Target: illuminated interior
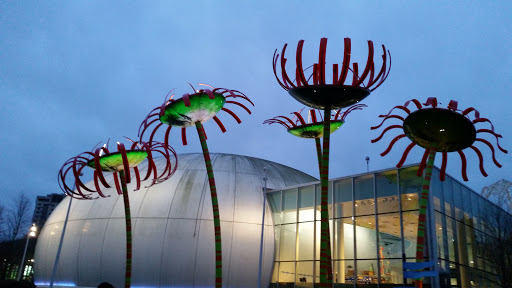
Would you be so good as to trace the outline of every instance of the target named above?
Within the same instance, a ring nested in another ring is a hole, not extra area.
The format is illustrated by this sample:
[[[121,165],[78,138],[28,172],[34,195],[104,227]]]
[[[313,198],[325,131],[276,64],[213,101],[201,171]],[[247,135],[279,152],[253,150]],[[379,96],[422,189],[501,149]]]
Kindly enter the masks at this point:
[[[422,178],[416,176],[417,166],[331,180],[329,184],[329,210],[334,283],[334,287],[355,287],[361,285],[387,287],[402,285],[413,286],[410,278],[404,283],[402,261],[415,262],[418,210],[418,195],[422,186]],[[443,182],[439,181],[439,171],[434,168],[431,187],[431,203],[428,213],[431,232],[427,231],[427,249],[424,260],[437,262],[440,287],[460,287],[495,286],[492,276],[496,268],[490,259],[486,259],[486,239],[492,235],[481,216],[499,212],[497,207],[450,177]],[[320,207],[320,184],[312,184],[279,191],[271,191],[267,195],[272,208],[275,227],[275,260],[271,287],[314,287],[314,283],[319,283]],[[424,286],[435,287],[433,279],[425,278]]]

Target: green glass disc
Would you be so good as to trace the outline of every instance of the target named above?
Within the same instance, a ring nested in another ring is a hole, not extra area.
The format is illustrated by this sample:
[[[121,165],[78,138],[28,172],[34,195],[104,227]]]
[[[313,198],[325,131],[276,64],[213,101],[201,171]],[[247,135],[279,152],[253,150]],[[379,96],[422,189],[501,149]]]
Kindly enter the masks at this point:
[[[298,126],[287,130],[289,133],[295,136],[303,138],[318,138],[323,137],[323,122],[318,123],[314,123]],[[336,121],[330,121],[330,132],[331,134],[337,130],[342,126],[344,122],[340,120]]]
[[[225,97],[220,94],[214,93],[215,99],[210,99],[207,93],[202,93],[200,94],[196,94],[190,95],[190,106],[186,107],[182,97],[181,98],[167,105],[165,109],[164,115],[160,117],[160,121],[165,124],[172,126],[187,127],[193,126],[197,122],[203,123],[214,117],[223,107],[226,101]]]
[[[115,172],[124,170],[123,162],[121,153],[117,152],[100,157],[100,163],[102,171]],[[132,150],[127,152],[126,150],[129,167],[134,167],[141,163],[148,156],[147,152],[140,150]],[[95,168],[95,164],[94,159],[87,162],[87,166],[92,167],[90,168]]]

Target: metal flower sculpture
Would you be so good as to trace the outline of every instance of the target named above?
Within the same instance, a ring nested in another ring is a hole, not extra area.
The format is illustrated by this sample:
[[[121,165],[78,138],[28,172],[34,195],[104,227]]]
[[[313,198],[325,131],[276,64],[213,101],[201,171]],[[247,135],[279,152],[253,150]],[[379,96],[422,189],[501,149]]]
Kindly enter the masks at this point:
[[[317,110],[312,109],[308,110],[308,122],[306,122],[301,113],[303,109],[298,112],[293,112],[294,117],[291,119],[285,116],[278,116],[264,121],[263,124],[279,124],[285,127],[290,134],[302,138],[314,138],[315,140],[319,170],[321,173],[322,151],[320,139],[323,135],[323,120],[319,111],[317,119]],[[343,125],[348,114],[355,110],[362,110],[362,108],[367,106],[363,104],[357,104],[352,106],[348,109],[342,112],[340,108],[337,110],[334,116],[330,121],[330,132],[331,134],[339,129]],[[318,118],[322,119],[318,122]]]
[[[126,234],[126,252],[125,285],[126,288],[130,287],[131,281],[132,255],[132,239],[131,216],[127,184],[135,180],[136,186],[135,191],[140,189],[141,181],[149,181],[148,187],[166,180],[172,176],[176,170],[177,166],[177,161],[173,167],[172,162],[173,159],[177,160],[176,154],[172,147],[158,142],[147,143],[143,142],[133,142],[129,150],[127,150],[124,144],[117,142],[117,152],[112,152],[105,146],[97,149],[93,152],[84,152],[67,160],[59,172],[58,179],[60,188],[69,196],[80,199],[96,199],[95,193],[100,197],[110,197],[102,192],[102,188],[109,188],[112,186],[105,179],[104,172],[113,172],[113,177],[116,189],[118,194],[123,196],[125,212]],[[94,187],[87,187],[81,179],[82,171],[86,166],[94,170]],[[163,171],[158,171],[153,159],[155,154],[164,158],[166,164]],[[141,179],[137,165],[146,159],[148,160],[148,167],[145,176]],[[68,181],[72,181],[76,187],[76,193],[69,185]],[[130,170],[132,170],[136,179],[132,179]]]
[[[459,111],[457,101],[451,100],[446,108],[440,108],[436,98],[430,97],[423,105],[416,99],[408,101],[402,106],[396,106],[386,115],[378,116],[384,118],[380,125],[371,127],[372,130],[379,129],[387,119],[398,119],[404,123],[400,125],[391,125],[385,128],[379,137],[375,138],[370,142],[374,143],[382,139],[387,132],[393,129],[403,129],[403,133],[392,139],[388,147],[380,156],[387,155],[397,141],[407,136],[412,142],[404,151],[402,157],[396,166],[400,169],[412,148],[417,145],[425,149],[417,174],[422,177],[424,171],[423,187],[420,199],[419,210],[416,262],[423,262],[425,240],[426,214],[433,165],[437,151],[442,154],[440,180],[444,182],[447,163],[447,152],[458,152],[462,163],[462,176],[464,181],[468,181],[466,172],[467,162],[463,149],[470,148],[478,155],[480,171],[484,176],[488,176],[483,167],[483,156],[479,149],[473,145],[476,141],[484,144],[492,151],[492,159],[496,166],[502,167],[495,157],[495,149],[489,141],[479,137],[479,135],[492,135],[496,140],[497,146],[502,152],[507,153],[499,144],[499,140],[502,136],[494,132],[494,128],[490,120],[480,117],[480,113],[472,107]],[[482,128],[477,130],[474,124],[488,122],[491,129]],[[391,114],[395,108],[402,110],[407,114],[405,118],[396,114]],[[407,106],[413,102],[418,110],[412,112]],[[475,115],[473,120],[468,116],[472,113]],[[421,279],[417,283],[418,287],[422,286]]]
[[[350,38],[344,38],[344,55],[341,69],[337,63],[332,65],[332,84],[328,84],[326,80],[326,58],[327,38],[321,38],[318,62],[312,65],[313,69],[310,77],[306,78],[302,63],[302,50],[305,40],[300,40],[297,46],[296,55],[295,81],[291,80],[286,71],[286,60],[285,55],[287,44],[283,47],[281,56],[275,52],[273,59],[273,68],[275,76],[281,87],[288,91],[291,96],[304,105],[324,111],[322,154],[321,183],[321,223],[320,282],[323,287],[329,287],[333,281],[330,238],[328,218],[328,186],[330,131],[330,118],[331,110],[348,107],[362,100],[383,83],[389,74],[391,64],[390,55],[383,44],[382,65],[378,73],[376,73],[374,61],[374,48],[372,40],[367,42],[369,51],[366,66],[360,75],[357,63],[351,63],[351,43]],[[347,75],[352,74],[351,81]],[[278,74],[278,67],[282,70]]]
[[[224,107],[225,104],[234,104],[244,109],[247,113],[251,114],[251,111],[243,104],[235,100],[242,99],[254,106],[250,99],[242,93],[236,90],[231,90],[223,88],[214,88],[208,85],[199,84],[213,88],[196,90],[193,86],[194,94],[184,94],[182,98],[176,100],[172,99],[173,95],[160,106],[152,110],[140,126],[139,131],[139,138],[143,139],[144,134],[151,125],[158,123],[154,128],[149,138],[149,142],[152,142],[157,130],[165,124],[168,126],[165,133],[165,143],[168,144],[170,131],[173,126],[181,127],[181,132],[183,145],[187,145],[186,134],[186,128],[195,125],[200,141],[204,157],[210,188],[213,214],[215,237],[215,262],[216,272],[215,287],[222,287],[222,251],[221,236],[220,217],[216,186],[210,157],[206,140],[206,135],[202,123],[203,123],[213,118],[223,133],[227,131],[223,124],[216,115],[221,110],[226,112],[231,115],[240,125],[241,121],[237,115],[229,109]]]

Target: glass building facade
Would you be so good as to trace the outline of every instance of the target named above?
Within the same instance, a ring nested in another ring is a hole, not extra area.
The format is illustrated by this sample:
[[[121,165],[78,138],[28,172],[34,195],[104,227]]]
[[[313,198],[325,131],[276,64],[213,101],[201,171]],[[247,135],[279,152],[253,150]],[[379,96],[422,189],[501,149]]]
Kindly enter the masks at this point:
[[[412,280],[403,278],[403,262],[415,262],[418,215],[418,198],[422,185],[422,177],[416,176],[418,166],[410,166],[399,169],[393,169],[337,179],[329,181],[329,211],[334,281],[334,287],[357,287],[361,286],[384,287],[412,286]],[[497,257],[504,256],[498,245],[511,245],[512,216],[449,176],[443,182],[439,180],[439,170],[434,167],[429,203],[427,233],[427,250],[424,261],[434,261],[433,270],[439,271],[439,276],[424,279],[424,286],[437,287],[500,287],[500,267]],[[314,287],[319,281],[320,223],[320,183],[315,183],[266,193],[271,205],[275,230],[275,263],[270,287]]]

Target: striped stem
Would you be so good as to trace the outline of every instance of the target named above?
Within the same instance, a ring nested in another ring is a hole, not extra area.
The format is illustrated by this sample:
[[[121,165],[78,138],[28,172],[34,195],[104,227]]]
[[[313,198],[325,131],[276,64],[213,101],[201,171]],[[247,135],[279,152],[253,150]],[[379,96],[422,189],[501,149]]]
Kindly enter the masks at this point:
[[[329,160],[330,129],[330,114],[331,112],[330,107],[325,107],[324,112],[324,127],[323,136],[322,167],[320,171],[321,185],[321,232],[320,255],[320,287],[332,287],[333,278],[332,271],[331,253],[328,207],[328,182]]]
[[[429,154],[426,166],[424,173],[423,183],[421,195],[419,202],[419,211],[417,235],[417,241],[416,262],[423,262],[424,255],[425,249],[425,237],[427,221],[426,215],[427,211],[429,196],[429,191],[433,166],[436,154],[436,150],[431,148]],[[416,281],[416,287],[421,288],[423,287],[423,282],[421,277],[420,279]]]
[[[197,129],[200,140],[207,171],[211,195],[215,236],[215,287],[218,288],[222,287],[222,252],[221,233],[220,218],[218,201],[212,165],[206,141],[206,139],[202,124],[199,122],[195,123]]]
[[[317,155],[319,170],[320,173],[322,169],[322,150],[320,140],[319,138],[315,138],[316,146]]]
[[[125,212],[126,237],[126,256],[125,279],[125,288],[130,288],[131,284],[132,264],[132,237],[131,216],[129,199],[126,181],[125,174],[122,169],[119,173],[119,177],[121,181],[123,196]]]

